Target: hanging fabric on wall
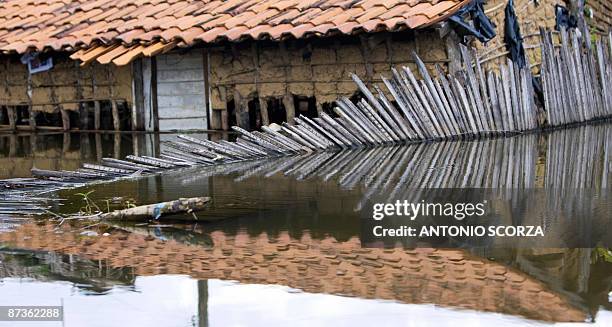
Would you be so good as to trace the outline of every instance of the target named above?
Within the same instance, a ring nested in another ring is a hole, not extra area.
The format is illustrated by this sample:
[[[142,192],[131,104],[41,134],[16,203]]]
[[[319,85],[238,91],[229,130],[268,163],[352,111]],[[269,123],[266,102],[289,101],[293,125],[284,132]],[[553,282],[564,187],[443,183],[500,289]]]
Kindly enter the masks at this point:
[[[508,51],[508,57],[521,68],[527,66],[526,55],[520,30],[520,25],[514,9],[514,5],[513,0],[509,0],[505,10],[504,42],[506,46],[506,50]],[[541,84],[539,80],[534,77],[532,79],[532,84],[537,98],[540,103],[543,103],[543,93]]]
[[[523,39],[520,32],[520,28],[517,16],[515,15],[513,0],[509,0],[505,10],[504,42],[506,46],[506,49],[509,53],[509,57],[521,68],[525,67],[526,63],[525,56],[525,51],[523,45]]]
[[[577,28],[577,21],[576,17],[570,14],[569,10],[565,7],[557,4],[555,7],[555,30],[560,31],[562,27],[566,29],[573,28]]]
[[[470,36],[474,36],[481,42],[485,43],[496,36],[495,27],[496,27],[486,15],[484,12],[484,0],[474,0],[470,3],[461,9],[454,15],[449,18],[449,20],[453,28],[460,37]],[[465,20],[466,13],[471,19],[473,24],[471,24]]]
[[[43,58],[38,52],[31,52],[29,53],[25,53],[20,59],[23,64],[27,64],[28,68],[29,74],[33,74],[50,70],[53,66],[52,57]]]

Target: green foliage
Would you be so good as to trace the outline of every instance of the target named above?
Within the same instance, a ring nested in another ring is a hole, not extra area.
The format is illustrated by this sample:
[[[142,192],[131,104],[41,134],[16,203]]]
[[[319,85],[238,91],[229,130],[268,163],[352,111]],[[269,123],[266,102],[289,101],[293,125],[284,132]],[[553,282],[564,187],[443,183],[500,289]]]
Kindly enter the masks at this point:
[[[91,201],[90,195],[95,191],[93,190],[90,191],[85,193],[78,193],[74,194],[83,198],[81,199],[85,202],[85,206],[80,208],[80,212],[85,214],[87,215],[91,215],[102,212],[98,205],[92,200]]]
[[[602,247],[598,247],[594,249],[593,256],[593,262],[597,262],[601,261],[605,262],[612,263],[612,250],[605,248]]]
[[[106,205],[105,211],[102,210],[94,200],[92,200],[91,195],[95,191],[93,190],[83,193],[74,193],[81,198],[85,205],[79,209],[81,215],[92,215],[105,212],[107,213],[112,211],[111,206],[111,199],[105,199],[104,202]],[[122,209],[132,208],[136,207],[136,202],[132,199],[125,199],[122,203]]]

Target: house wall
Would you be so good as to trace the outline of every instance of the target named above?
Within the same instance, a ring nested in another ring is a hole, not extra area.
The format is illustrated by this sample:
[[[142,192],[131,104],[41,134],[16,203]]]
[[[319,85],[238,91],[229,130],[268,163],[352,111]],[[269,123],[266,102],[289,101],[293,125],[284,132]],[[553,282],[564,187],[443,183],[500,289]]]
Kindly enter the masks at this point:
[[[295,97],[314,97],[318,112],[341,96],[351,96],[356,93],[357,87],[350,77],[350,73],[357,73],[364,81],[378,83],[381,74],[389,77],[391,67],[407,65],[416,70],[412,56],[414,50],[432,70],[435,63],[446,65],[447,55],[444,42],[436,30],[419,30],[416,34],[411,32],[393,33],[379,33],[358,37],[338,37],[319,39],[296,40],[278,43],[248,42],[227,45],[210,49],[210,56],[211,128],[227,128],[233,116],[230,100],[239,113],[236,120],[240,126],[245,122],[240,120],[240,111],[246,109],[251,101],[260,106],[267,104],[272,98],[282,102],[284,107],[300,108],[302,104],[292,102]]]
[[[49,112],[56,111],[52,104],[59,103],[66,110],[77,110],[78,106],[75,102],[82,99],[121,99],[131,103],[132,99],[132,91],[131,87],[132,79],[130,66],[103,65],[94,63],[83,68],[79,67],[79,62],[69,59],[64,53],[53,57],[54,68],[46,72],[36,73],[31,76],[32,90],[32,104],[35,110]],[[2,65],[0,72],[0,105],[27,105],[31,102],[27,94],[28,86],[28,67],[19,61],[19,57],[1,57]]]
[[[105,65],[93,63],[81,68],[78,62],[69,58],[67,53],[52,53],[53,65],[51,70],[30,75],[26,65],[22,64],[19,56],[0,56],[0,125],[8,125],[10,129],[58,129],[66,130],[77,128],[84,130],[99,129],[130,129],[131,123],[130,114],[132,106],[132,68],[129,64],[125,66]]]
[[[541,61],[539,28],[543,27],[549,30],[554,30],[555,24],[555,4],[570,8],[569,0],[514,0],[515,12],[518,18],[527,56],[535,74],[538,72]],[[484,61],[484,66],[491,69],[505,62],[507,57],[504,41],[504,23],[507,0],[488,0],[485,6],[485,12],[496,26],[497,36],[485,45],[475,40],[473,45],[477,48],[480,59]],[[607,0],[586,0],[585,9],[585,19],[592,34],[607,35],[612,23],[612,3]],[[589,15],[589,10],[592,10],[592,19]]]
[[[586,0],[585,7],[586,11],[585,18],[591,29],[592,33],[604,34],[606,35],[610,32],[612,24],[612,3],[608,0]]]
[[[554,8],[556,4],[565,5],[564,0],[541,0],[537,1],[529,0],[514,0],[514,9],[519,21],[521,33],[524,40],[525,51],[529,61],[536,69],[541,61],[539,28],[543,27],[550,30],[554,29],[555,23],[555,12]],[[478,56],[483,61],[483,65],[489,69],[494,69],[507,60],[507,54],[504,42],[505,10],[508,0],[488,0],[485,5],[485,12],[487,15],[496,26],[497,36],[486,44],[475,41],[473,45],[478,49]]]

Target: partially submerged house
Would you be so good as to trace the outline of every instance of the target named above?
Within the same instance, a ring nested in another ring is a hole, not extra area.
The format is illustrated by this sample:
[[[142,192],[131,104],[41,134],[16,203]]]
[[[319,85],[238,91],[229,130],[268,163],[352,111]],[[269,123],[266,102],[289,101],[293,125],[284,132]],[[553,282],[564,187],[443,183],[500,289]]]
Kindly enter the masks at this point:
[[[191,1],[145,0],[136,2],[123,0],[51,1],[8,0],[0,2],[0,123],[12,129],[23,128],[95,129],[142,130],[228,129],[233,124],[252,129],[271,122],[292,121],[292,117],[301,114],[312,116],[329,109],[339,96],[355,96],[358,90],[348,73],[356,73],[368,83],[375,83],[394,66],[413,65],[412,51],[416,52],[431,69],[436,64],[452,71],[460,39],[445,22],[473,0],[347,1],[320,0],[316,1],[268,0]],[[518,0],[515,5],[543,12],[547,18],[552,4]],[[502,3],[498,1],[487,10],[496,10]],[[543,21],[551,28],[554,18]],[[504,29],[498,22],[497,35]]]

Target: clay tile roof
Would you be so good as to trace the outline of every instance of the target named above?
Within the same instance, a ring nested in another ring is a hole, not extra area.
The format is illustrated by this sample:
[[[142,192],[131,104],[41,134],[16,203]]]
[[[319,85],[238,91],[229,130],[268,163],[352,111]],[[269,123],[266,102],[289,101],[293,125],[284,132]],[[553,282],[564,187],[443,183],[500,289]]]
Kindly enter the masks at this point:
[[[345,34],[379,31],[394,31],[404,28],[422,28],[447,18],[471,0],[232,0],[140,0],[136,1],[118,0],[81,0],[77,1],[59,0],[38,1],[34,0],[0,0],[0,52],[25,52],[29,50],[43,51],[47,48],[58,50],[75,51],[78,47],[107,46],[117,43],[129,48],[137,44],[148,46],[158,43],[179,43],[183,46],[190,46],[197,42],[237,41],[247,39],[269,39],[300,38],[314,35],[323,36],[340,33]]]

